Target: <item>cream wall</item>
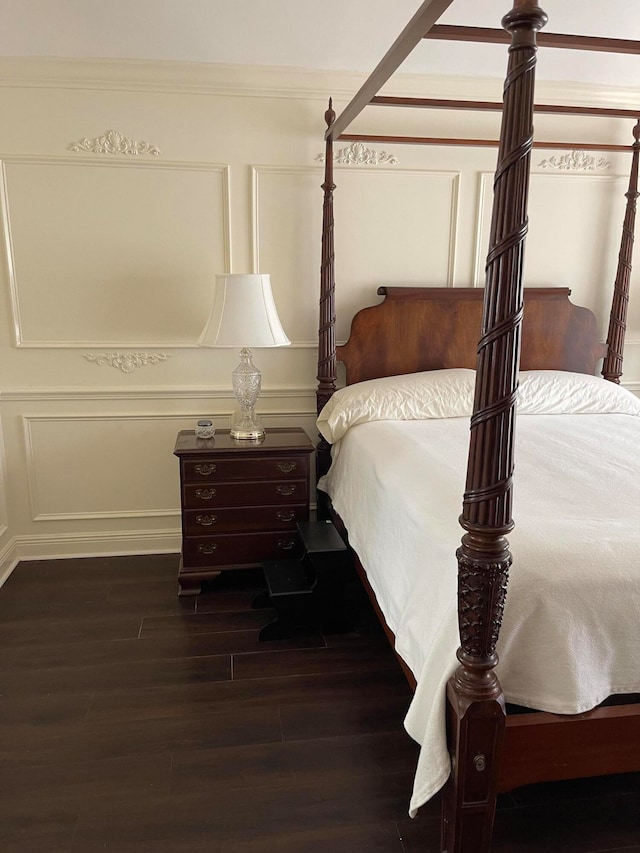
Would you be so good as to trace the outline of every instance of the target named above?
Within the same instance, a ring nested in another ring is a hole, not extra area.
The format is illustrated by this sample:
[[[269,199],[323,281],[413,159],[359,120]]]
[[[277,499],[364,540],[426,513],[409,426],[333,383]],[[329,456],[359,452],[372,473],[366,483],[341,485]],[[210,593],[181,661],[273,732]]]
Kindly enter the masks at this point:
[[[18,559],[179,550],[178,464],[172,453],[177,431],[208,414],[220,429],[229,425],[234,406],[229,384],[237,353],[197,348],[196,341],[207,317],[215,272],[269,271],[281,319],[293,346],[256,352],[264,382],[259,412],[266,426],[301,425],[314,437],[316,342],[322,192],[323,114],[330,94],[339,109],[363,81],[359,75],[172,64],[6,60],[0,62],[1,255],[2,317],[0,324],[0,467],[0,577],[6,576]],[[482,286],[490,214],[495,148],[371,146],[336,144],[336,226],[338,341],[345,341],[352,312],[375,301],[379,284]],[[604,338],[628,181],[629,155],[540,151],[534,152],[526,274],[528,284],[571,286],[574,301],[593,308]],[[496,136],[497,117],[450,113],[412,113],[377,110],[359,119],[354,129],[437,135]],[[541,117],[536,123],[539,138],[632,141],[629,122]],[[429,96],[499,98],[500,81],[404,78],[394,80],[388,91]],[[631,105],[638,93],[545,86],[538,100]],[[631,299],[625,381],[640,390],[640,291]]]

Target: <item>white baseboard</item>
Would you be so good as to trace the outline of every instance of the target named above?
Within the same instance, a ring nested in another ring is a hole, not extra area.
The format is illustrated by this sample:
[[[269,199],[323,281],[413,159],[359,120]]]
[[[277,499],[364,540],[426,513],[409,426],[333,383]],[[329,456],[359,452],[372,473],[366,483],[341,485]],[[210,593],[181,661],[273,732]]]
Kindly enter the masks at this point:
[[[178,529],[148,531],[124,531],[109,533],[44,535],[40,536],[15,536],[0,553],[0,586],[6,581],[18,562],[25,561],[72,558],[150,554],[180,553],[181,535]]]
[[[19,561],[16,550],[15,542],[15,538],[12,538],[0,552],[0,587],[4,584]]]

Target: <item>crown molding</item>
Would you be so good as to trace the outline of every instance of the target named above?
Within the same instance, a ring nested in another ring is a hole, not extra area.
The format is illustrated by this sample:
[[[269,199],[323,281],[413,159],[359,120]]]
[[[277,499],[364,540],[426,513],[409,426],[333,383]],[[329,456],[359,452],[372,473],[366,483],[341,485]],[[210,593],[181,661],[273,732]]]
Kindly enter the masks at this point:
[[[291,67],[260,66],[137,60],[83,59],[67,59],[48,57],[0,57],[0,87],[57,88],[126,91],[136,91],[316,99],[326,100],[329,94],[337,101],[350,99],[368,77],[364,72],[314,70]],[[403,96],[441,97],[455,99],[501,99],[503,80],[494,78],[406,74],[396,74],[385,87],[385,93]],[[640,97],[640,87],[625,88],[539,80],[536,84],[537,100],[569,104],[636,108]]]

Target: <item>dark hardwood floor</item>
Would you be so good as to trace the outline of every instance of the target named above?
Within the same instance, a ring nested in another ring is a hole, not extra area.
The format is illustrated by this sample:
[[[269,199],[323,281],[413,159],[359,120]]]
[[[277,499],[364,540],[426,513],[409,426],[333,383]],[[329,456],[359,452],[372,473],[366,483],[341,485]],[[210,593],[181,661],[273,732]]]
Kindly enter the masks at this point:
[[[177,555],[161,555],[20,563],[0,592],[0,853],[201,853],[435,853],[438,849],[438,802],[430,803],[414,821],[407,818],[407,806],[417,749],[401,727],[411,693],[387,644],[364,605],[359,608],[359,629],[348,635],[309,634],[290,640],[258,644],[257,633],[273,613],[250,608],[260,580],[259,573],[228,573],[199,597],[177,599]],[[562,784],[532,786],[501,799],[495,834],[495,853],[592,853],[611,850],[640,853],[640,774]]]

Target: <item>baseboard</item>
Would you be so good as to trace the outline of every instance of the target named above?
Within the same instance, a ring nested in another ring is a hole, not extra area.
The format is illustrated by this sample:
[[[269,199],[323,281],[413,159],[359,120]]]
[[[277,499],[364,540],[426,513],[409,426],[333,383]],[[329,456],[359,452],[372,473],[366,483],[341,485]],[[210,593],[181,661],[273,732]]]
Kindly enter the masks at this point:
[[[0,554],[0,585],[6,581],[19,561],[108,556],[120,556],[136,554],[152,554],[179,553],[181,545],[181,536],[178,529],[147,531],[119,531],[111,533],[71,534],[32,536],[15,536]]]
[[[15,538],[12,538],[0,552],[0,587],[4,584],[19,561],[16,548]]]

